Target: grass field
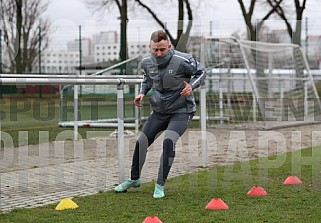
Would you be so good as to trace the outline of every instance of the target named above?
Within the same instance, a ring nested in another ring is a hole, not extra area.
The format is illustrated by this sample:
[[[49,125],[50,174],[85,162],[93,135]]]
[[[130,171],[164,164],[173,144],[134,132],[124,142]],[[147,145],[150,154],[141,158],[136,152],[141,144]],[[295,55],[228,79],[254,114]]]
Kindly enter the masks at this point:
[[[125,193],[117,194],[112,191],[102,192],[91,196],[71,198],[78,204],[79,208],[73,210],[55,211],[56,204],[32,209],[18,209],[6,214],[0,214],[0,222],[39,222],[43,223],[58,222],[74,223],[85,222],[91,223],[100,222],[142,222],[146,217],[155,215],[164,222],[186,223],[211,222],[320,222],[321,215],[319,211],[321,204],[321,161],[320,148],[313,148],[294,152],[247,162],[205,170],[192,174],[188,174],[178,177],[169,179],[166,185],[166,198],[159,200],[151,198],[155,183],[148,183],[137,189],[132,189]],[[26,104],[23,98],[16,98],[17,104],[13,99],[12,104],[1,101],[1,130],[11,135],[15,146],[19,146],[19,131],[28,131],[28,144],[39,144],[39,131],[49,131],[49,141],[53,141],[60,132],[69,129],[57,127],[59,116],[59,108],[57,98],[44,99],[41,101],[32,97]],[[212,198],[220,198],[229,206],[229,210],[205,210],[205,207]],[[268,192],[268,196],[258,197],[247,196],[247,193],[253,185],[261,185]],[[283,182],[288,175],[296,174],[304,182],[300,185],[284,186]],[[114,129],[101,128],[97,129],[89,128],[80,128],[79,132],[85,139],[87,131],[100,131],[103,136]],[[115,105],[102,110],[102,114],[115,115]],[[92,110],[87,108],[81,111],[86,117]],[[131,112],[132,106],[128,106],[127,114]],[[69,119],[73,115],[70,109]],[[195,121],[192,125],[198,125]]]
[[[34,127],[40,127],[57,126],[59,121],[72,121],[74,118],[74,107],[73,98],[69,96],[64,98],[63,102],[60,102],[58,96],[47,96],[40,99],[36,97],[24,97],[14,96],[1,99],[1,124],[2,130],[8,130],[28,127],[32,129]],[[89,96],[84,96],[79,99],[78,120],[89,120],[113,118],[117,118],[117,96]],[[132,97],[126,97],[125,102],[124,111],[125,117],[133,117],[133,111]],[[59,103],[63,103],[63,108],[60,112],[61,107]]]
[[[58,123],[61,117],[65,121],[72,121],[74,117],[73,108],[73,98],[69,96],[64,98],[64,111],[60,114],[60,104],[58,96],[47,96],[40,99],[36,97],[26,96],[11,96],[9,97],[4,97],[0,102],[1,131],[9,134],[11,138],[7,141],[13,142],[13,146],[25,145],[25,141],[29,144],[38,144],[43,141],[39,138],[39,132],[44,131],[49,132],[49,141],[54,141],[59,133],[66,130],[71,130],[74,128],[63,128],[58,126]],[[91,120],[100,119],[117,118],[117,97],[112,95],[106,96],[95,96],[88,95],[80,98],[79,116],[79,120]],[[84,140],[90,131],[101,132],[101,134],[96,134],[97,137],[108,135],[116,129],[114,128],[79,128],[79,133]],[[124,113],[125,117],[134,117],[134,109],[132,101],[133,96],[128,94],[125,99]],[[141,115],[148,116],[150,112],[148,97],[145,102],[145,106],[141,110]],[[19,140],[19,131],[26,131],[28,136],[28,140]],[[1,149],[7,144],[6,140],[6,137],[2,137],[5,142],[1,142]],[[190,124],[190,127],[200,126],[199,125],[198,121]],[[12,145],[7,145],[11,147]]]
[[[223,166],[213,169],[206,170],[193,174],[188,174],[168,180],[165,190],[166,194],[165,198],[158,200],[152,198],[153,183],[144,184],[139,189],[131,189],[126,193],[117,194],[112,191],[108,191],[89,196],[72,198],[79,208],[71,210],[55,211],[56,204],[39,208],[15,210],[9,213],[0,215],[0,222],[63,222],[67,223],[126,222],[142,222],[146,217],[155,215],[164,222],[184,223],[189,222],[229,222],[233,223],[238,222],[320,222],[321,216],[320,208],[321,204],[321,179],[320,175],[321,165],[320,152],[321,148],[305,149],[298,151],[227,166]],[[220,198],[229,206],[229,210],[206,210],[205,207],[212,198]],[[268,192],[268,196],[248,196],[247,193],[253,185],[260,185]],[[293,174],[297,175],[302,181],[302,185],[282,185],[286,177]],[[275,160],[282,160],[281,164]]]
[[[73,108],[73,98],[69,96],[64,98],[64,111],[60,114],[60,104],[58,96],[45,96],[42,98],[27,96],[15,95],[2,98],[0,107],[1,123],[1,131],[9,134],[11,138],[7,141],[13,141],[13,146],[24,145],[27,140],[27,144],[38,144],[42,141],[39,138],[39,132],[44,131],[49,132],[49,141],[54,141],[59,133],[66,130],[71,130],[74,128],[62,128],[57,125],[61,118],[66,121],[72,121],[74,117]],[[116,96],[89,96],[80,97],[79,116],[79,120],[89,120],[113,118],[117,118],[117,109]],[[114,128],[79,128],[79,133],[83,138],[87,138],[87,133],[91,131],[100,132],[102,133],[95,136],[104,136],[108,135],[116,129]],[[132,96],[128,96],[124,99],[126,103],[124,109],[125,117],[133,117],[133,111]],[[23,131],[27,132],[28,138],[22,144],[18,134]],[[1,142],[1,147],[5,146],[8,142]],[[6,140],[5,136],[2,140]]]

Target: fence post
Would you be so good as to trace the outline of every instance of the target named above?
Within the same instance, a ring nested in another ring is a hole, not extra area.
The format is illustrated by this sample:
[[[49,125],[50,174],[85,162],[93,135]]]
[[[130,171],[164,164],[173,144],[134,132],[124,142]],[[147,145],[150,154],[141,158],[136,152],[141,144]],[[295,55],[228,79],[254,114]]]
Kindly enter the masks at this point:
[[[134,110],[135,124],[135,134],[138,134],[140,121],[140,110],[137,106],[133,105],[134,106]],[[139,86],[137,85],[135,85],[135,93],[134,97],[139,94]]]
[[[124,147],[124,99],[124,87],[123,83],[120,83],[117,87],[117,106],[118,126],[117,136],[118,144],[118,149],[119,169],[119,183],[123,182],[125,179],[125,166]]]
[[[219,89],[219,103],[220,119],[220,123],[223,124],[224,122],[224,106],[223,104],[224,100],[223,95],[223,91],[221,87]]]
[[[0,75],[2,72],[2,31],[0,28]]]
[[[3,67],[2,62],[2,31],[0,28],[0,73],[1,75],[3,71],[2,70],[2,65]],[[0,98],[2,98],[2,86],[0,89]]]
[[[254,92],[252,94],[253,111],[253,122],[255,123],[257,120],[257,115],[256,117],[257,109],[257,105],[256,96]]]
[[[63,121],[67,121],[65,120],[63,120],[63,116],[64,102],[63,92],[64,88],[63,85],[59,85],[59,100],[60,98],[59,103],[59,123]]]
[[[281,120],[283,119],[285,110],[284,109],[284,88],[281,88],[280,91],[280,103],[281,113],[281,117],[279,121],[283,121]]]
[[[307,120],[308,116],[308,111],[309,113],[308,108],[308,83],[309,82],[305,81],[304,86],[304,115],[303,113],[304,120]]]
[[[200,112],[201,130],[201,139],[202,157],[202,166],[205,167],[207,166],[207,153],[206,134],[206,95],[206,89],[205,85],[202,85],[200,91]]]
[[[74,85],[74,140],[78,141],[78,118],[79,120],[78,113],[78,85]]]

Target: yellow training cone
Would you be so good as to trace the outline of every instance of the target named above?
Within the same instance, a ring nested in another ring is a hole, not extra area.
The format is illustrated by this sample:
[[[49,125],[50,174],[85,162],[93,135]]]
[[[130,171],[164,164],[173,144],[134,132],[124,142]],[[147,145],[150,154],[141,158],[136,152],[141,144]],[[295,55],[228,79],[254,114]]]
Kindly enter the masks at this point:
[[[60,203],[56,206],[55,210],[59,210],[72,209],[78,208],[78,205],[69,198],[64,198],[66,199],[62,199]]]

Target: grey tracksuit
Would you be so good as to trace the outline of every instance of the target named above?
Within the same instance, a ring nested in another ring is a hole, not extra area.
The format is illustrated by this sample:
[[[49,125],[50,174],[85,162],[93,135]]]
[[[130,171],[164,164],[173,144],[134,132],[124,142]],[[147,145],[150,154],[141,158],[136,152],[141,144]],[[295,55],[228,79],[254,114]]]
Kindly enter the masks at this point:
[[[194,96],[193,94],[186,97],[180,96],[180,92],[184,87],[184,80],[191,85],[193,89],[199,87],[205,81],[205,71],[199,62],[194,59],[191,55],[173,50],[170,50],[166,56],[168,56],[160,61],[156,61],[159,59],[149,54],[142,59],[142,70],[144,77],[143,81],[141,84],[140,93],[146,94],[151,88],[156,89],[150,100],[153,110],[153,111],[166,114],[171,113],[192,113],[196,111]]]
[[[146,95],[149,90],[153,89],[154,91],[150,99],[150,101],[153,111],[143,127],[142,132],[136,143],[132,162],[131,175],[131,180],[136,180],[140,178],[141,170],[145,161],[147,149],[162,132],[165,131],[163,143],[163,153],[160,160],[160,164],[157,181],[157,184],[164,185],[166,180],[175,156],[175,145],[180,136],[184,133],[196,109],[195,99],[193,93],[187,96],[181,96],[180,93],[184,87],[184,80],[192,86],[193,90],[203,84],[206,76],[205,70],[198,61],[195,60],[191,55],[170,49],[167,54],[161,57],[155,57],[149,54],[142,59],[141,65],[144,78],[141,84],[140,92]]]

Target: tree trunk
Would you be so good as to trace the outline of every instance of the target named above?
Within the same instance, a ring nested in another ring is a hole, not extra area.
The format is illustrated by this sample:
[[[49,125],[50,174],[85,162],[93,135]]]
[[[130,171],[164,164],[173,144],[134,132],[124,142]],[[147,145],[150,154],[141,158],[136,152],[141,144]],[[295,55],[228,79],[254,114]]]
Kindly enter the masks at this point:
[[[15,45],[15,51],[16,55],[15,59],[16,67],[16,73],[21,74],[23,71],[22,64],[21,45],[21,39],[22,27],[22,23],[23,19],[22,12],[23,1],[21,0],[15,0],[16,6],[16,14],[17,18],[16,23],[17,31]]]
[[[192,11],[188,0],[178,0],[179,7],[178,8],[178,21],[177,34],[177,38],[174,38],[166,27],[163,21],[159,17],[158,19],[157,13],[156,13],[150,9],[152,8],[149,7],[141,1],[140,0],[136,0],[137,3],[148,11],[158,24],[163,28],[167,34],[170,41],[177,50],[184,51],[186,50],[186,46],[188,41],[189,34],[191,29],[193,17],[192,15]],[[188,19],[188,24],[186,29],[184,33],[184,5],[185,5],[187,9]]]
[[[182,32],[177,34],[181,36],[179,36],[178,40],[177,38],[176,49],[181,51],[185,53],[186,49],[188,43],[189,37],[193,22],[193,17],[191,8],[188,0],[184,0],[183,2],[182,0],[182,7],[184,7],[184,3],[183,5],[184,1],[186,6],[188,17],[188,23],[185,32],[183,32],[184,26],[184,17],[180,18],[182,19]],[[184,13],[183,9],[180,13]]]
[[[127,0],[122,0],[121,10],[120,14],[121,19],[120,36],[120,60],[123,61],[127,59],[127,22],[128,18],[127,11]],[[126,66],[125,64],[121,66],[121,74],[125,74],[126,72]]]

